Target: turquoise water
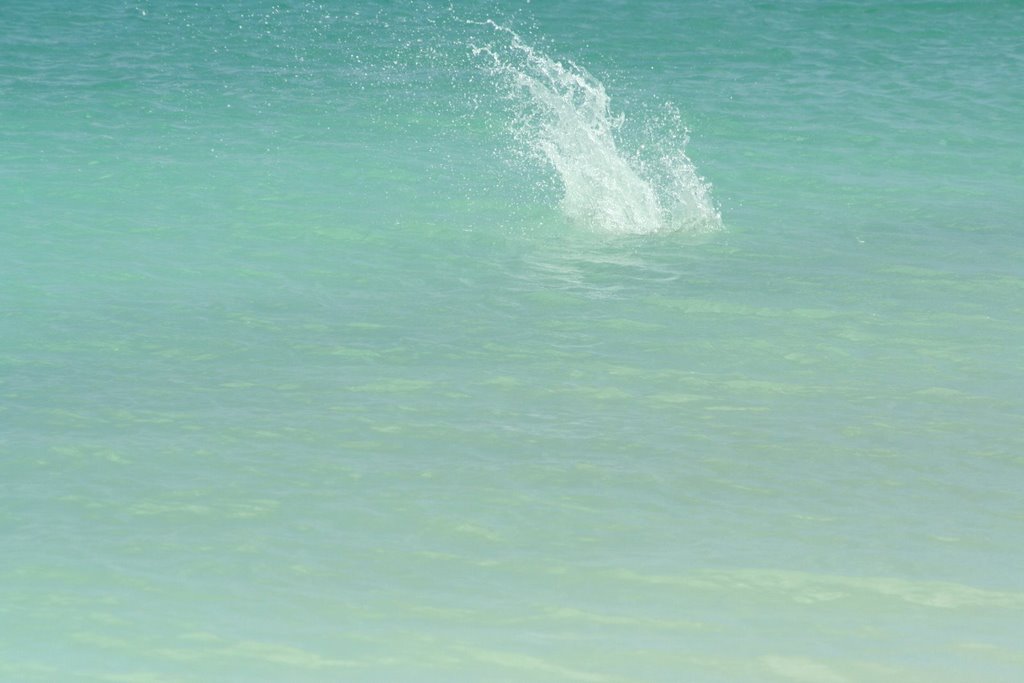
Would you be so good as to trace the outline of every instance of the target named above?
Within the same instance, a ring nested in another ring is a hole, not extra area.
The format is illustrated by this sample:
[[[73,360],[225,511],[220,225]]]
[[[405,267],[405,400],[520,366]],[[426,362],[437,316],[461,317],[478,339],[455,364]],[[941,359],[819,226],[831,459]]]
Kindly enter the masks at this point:
[[[1024,679],[1024,364],[1024,117],[1024,6],[1017,2],[711,2],[416,3],[4,1],[0,14],[0,681],[582,681],[1013,682]]]

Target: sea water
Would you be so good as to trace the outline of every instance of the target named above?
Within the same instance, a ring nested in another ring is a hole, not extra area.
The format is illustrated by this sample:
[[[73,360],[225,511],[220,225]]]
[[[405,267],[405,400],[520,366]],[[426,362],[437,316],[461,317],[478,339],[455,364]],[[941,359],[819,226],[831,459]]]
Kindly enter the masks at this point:
[[[1024,679],[1024,115],[1024,6],[1013,0],[717,2],[244,2],[4,0],[0,19],[0,681],[579,681],[1014,682]]]

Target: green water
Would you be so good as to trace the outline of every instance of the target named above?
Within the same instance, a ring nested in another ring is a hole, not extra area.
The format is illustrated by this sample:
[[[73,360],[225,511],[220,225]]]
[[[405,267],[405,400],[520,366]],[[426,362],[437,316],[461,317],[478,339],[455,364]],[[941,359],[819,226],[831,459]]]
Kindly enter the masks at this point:
[[[1014,682],[1023,678],[1024,370],[1022,42],[1019,2],[615,2],[407,4],[120,2],[0,3],[0,681],[579,681]]]

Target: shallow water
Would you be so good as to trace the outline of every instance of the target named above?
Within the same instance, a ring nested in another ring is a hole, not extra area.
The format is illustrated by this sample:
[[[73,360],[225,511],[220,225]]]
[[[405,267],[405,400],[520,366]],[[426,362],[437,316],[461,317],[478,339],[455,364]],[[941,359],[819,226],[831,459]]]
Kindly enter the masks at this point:
[[[7,3],[0,12],[0,273],[0,477],[0,679],[22,681],[964,681],[1017,681],[1024,675],[1021,486],[1024,180],[1020,22],[1018,3],[707,3],[411,4],[89,3]]]

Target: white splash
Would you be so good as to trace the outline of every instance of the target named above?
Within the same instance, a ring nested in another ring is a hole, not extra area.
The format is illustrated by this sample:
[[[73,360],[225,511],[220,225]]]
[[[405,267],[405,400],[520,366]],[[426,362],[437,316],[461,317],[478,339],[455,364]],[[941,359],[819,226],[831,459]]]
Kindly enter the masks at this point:
[[[476,25],[492,28],[491,40],[482,45],[469,45],[502,94],[512,102],[511,134],[522,152],[549,165],[556,173],[563,189],[562,208],[569,218],[589,227],[613,233],[650,233],[675,230],[701,232],[721,229],[721,217],[711,198],[709,184],[699,176],[683,148],[687,138],[673,109],[674,118],[676,146],[670,149],[671,142],[656,139],[625,154],[616,135],[625,121],[624,114],[613,114],[604,85],[583,68],[571,62],[565,65],[530,47],[512,30],[489,20]]]

